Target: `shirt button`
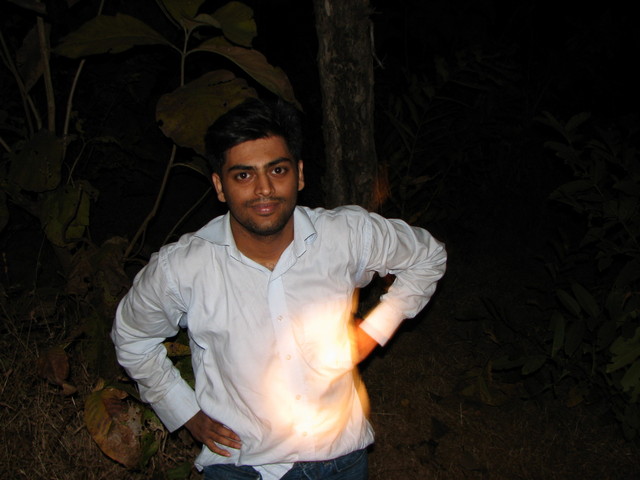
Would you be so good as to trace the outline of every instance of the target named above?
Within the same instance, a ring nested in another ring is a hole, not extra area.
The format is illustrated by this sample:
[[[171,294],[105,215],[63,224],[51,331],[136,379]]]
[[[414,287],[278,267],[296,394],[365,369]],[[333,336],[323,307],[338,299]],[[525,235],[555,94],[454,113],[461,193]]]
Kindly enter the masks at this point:
[[[291,360],[291,356],[292,355],[288,354],[285,356],[286,360]]]
[[[277,319],[279,322],[283,321],[283,316],[281,315],[280,314],[277,318]]]
[[[302,399],[301,398],[301,395],[296,395],[295,399],[298,400]]]

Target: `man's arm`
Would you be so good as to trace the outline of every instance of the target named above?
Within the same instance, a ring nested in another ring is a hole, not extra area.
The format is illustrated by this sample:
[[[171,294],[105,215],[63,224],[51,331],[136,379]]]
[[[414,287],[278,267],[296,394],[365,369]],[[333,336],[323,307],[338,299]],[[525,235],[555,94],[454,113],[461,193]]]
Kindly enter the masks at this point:
[[[158,254],[154,254],[147,265],[137,276],[132,287],[119,304],[111,335],[119,362],[125,369],[131,378],[138,383],[141,399],[150,404],[168,429],[172,431],[180,427],[200,410],[192,389],[182,378],[179,372],[168,357],[162,342],[178,332],[180,319],[184,311],[176,292],[170,286],[167,272],[162,269]]]
[[[368,252],[367,270],[376,272],[381,276],[392,274],[396,277],[385,294],[381,296],[379,304],[367,314],[358,329],[380,345],[385,345],[402,321],[407,318],[413,318],[428,303],[435,291],[437,283],[445,272],[447,255],[443,244],[435,239],[429,232],[421,228],[413,227],[402,221],[386,219],[374,213],[369,213],[370,224],[366,226],[371,247]],[[361,334],[363,353],[369,353],[373,348],[369,340]]]
[[[377,341],[370,336],[361,328],[358,325],[355,330],[356,356],[357,354],[356,363],[359,363],[368,357],[375,348],[379,345]]]

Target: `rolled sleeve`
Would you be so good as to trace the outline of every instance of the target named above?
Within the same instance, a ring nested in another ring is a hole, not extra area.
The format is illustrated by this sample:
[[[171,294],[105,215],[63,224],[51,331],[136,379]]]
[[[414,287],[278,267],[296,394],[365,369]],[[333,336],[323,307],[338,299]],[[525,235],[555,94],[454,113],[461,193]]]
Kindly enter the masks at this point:
[[[193,390],[184,380],[180,379],[167,393],[163,398],[151,405],[154,410],[169,431],[174,431],[183,425],[197,413],[200,409]]]
[[[395,331],[405,318],[402,312],[395,309],[390,305],[386,303],[379,303],[366,317],[360,326],[363,330],[379,344],[383,346],[389,341]]]
[[[427,230],[411,226],[400,220],[389,220],[375,214],[370,214],[371,224],[371,248],[368,254],[368,269],[376,271],[381,275],[392,274],[396,277],[388,290],[380,299],[380,303],[366,316],[361,328],[382,346],[387,342],[404,319],[414,317],[424,308],[435,292],[437,283],[445,273],[447,256],[444,244],[435,239]]]
[[[149,263],[137,276],[131,289],[119,304],[111,335],[112,340],[116,348],[116,355],[119,362],[131,378],[137,382],[142,400],[150,404],[167,428],[172,431],[178,428],[198,412],[199,408],[194,391],[182,378],[179,372],[168,357],[167,352],[162,343],[169,337],[174,336],[179,330],[179,322],[183,312],[177,300],[178,296],[172,291],[166,266],[161,254],[153,256]]]

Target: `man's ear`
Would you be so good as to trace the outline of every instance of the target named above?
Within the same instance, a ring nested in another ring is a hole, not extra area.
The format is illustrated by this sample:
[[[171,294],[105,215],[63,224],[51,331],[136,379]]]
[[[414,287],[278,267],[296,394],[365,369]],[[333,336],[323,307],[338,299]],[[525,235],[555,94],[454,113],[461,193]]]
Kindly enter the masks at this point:
[[[221,180],[220,176],[216,173],[212,173],[212,181],[214,186],[217,193],[217,198],[218,198],[220,202],[226,202]]]
[[[304,161],[300,160],[298,162],[298,191],[301,191],[304,187],[305,183],[304,183],[303,162]]]

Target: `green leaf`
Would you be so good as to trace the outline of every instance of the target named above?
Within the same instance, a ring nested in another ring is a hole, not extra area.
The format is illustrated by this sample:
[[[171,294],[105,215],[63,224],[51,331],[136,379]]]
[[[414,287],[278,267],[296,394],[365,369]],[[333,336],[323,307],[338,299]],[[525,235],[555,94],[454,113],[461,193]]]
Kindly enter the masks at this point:
[[[192,365],[190,357],[183,357],[175,362],[175,367],[179,370],[181,376],[184,380],[188,384],[193,388],[195,388],[195,376],[193,372]]]
[[[583,112],[575,115],[568,121],[565,127],[565,131],[568,133],[571,133],[577,129],[581,125],[591,118],[591,114],[588,112]]]
[[[618,216],[621,222],[625,222],[634,218],[637,218],[638,210],[639,203],[637,198],[629,197],[620,199],[618,203]]]
[[[634,362],[631,366],[625,373],[623,377],[620,381],[622,387],[624,392],[630,392],[632,398],[632,402],[636,402],[640,393],[640,360]]]
[[[85,184],[78,182],[75,186],[67,185],[60,189],[48,193],[42,202],[40,216],[40,220],[48,239],[55,245],[63,247],[82,237],[86,228],[89,224],[90,196]]]
[[[63,38],[60,44],[53,50],[57,54],[72,58],[78,58],[90,55],[109,53],[120,53],[135,46],[146,45],[166,45],[171,46],[169,40],[141,21],[128,15],[119,13],[114,16],[101,15],[85,23],[77,30]]]
[[[554,191],[566,195],[570,197],[578,193],[586,191],[592,188],[594,184],[590,181],[584,180],[576,180],[569,182],[562,185]]]
[[[614,287],[619,290],[625,290],[629,289],[632,283],[640,279],[640,259],[636,258],[633,258],[622,268],[616,279],[614,283]]]
[[[184,27],[191,31],[192,30],[201,26],[210,26],[221,30],[220,22],[209,14],[199,14],[192,19],[184,19],[183,22]]]
[[[205,51],[221,55],[232,61],[247,73],[255,80],[270,91],[287,101],[300,107],[295,97],[292,87],[286,74],[280,68],[271,66],[262,54],[256,50],[230,45],[223,37],[218,37],[207,41],[202,44],[195,50],[200,51]]]
[[[204,2],[204,0],[162,0],[162,4],[171,17],[179,23],[184,26],[184,20],[193,19],[197,14],[201,6]]]
[[[9,182],[15,183],[22,189],[33,192],[43,192],[55,189],[60,184],[62,159],[62,142],[53,133],[43,130],[34,135],[24,146],[17,155],[12,156],[9,174]]]
[[[6,200],[6,195],[4,191],[0,189],[0,233],[4,229],[7,224],[9,220],[9,212]]]
[[[578,321],[571,324],[567,330],[565,339],[565,343],[564,348],[565,352],[569,357],[573,356],[578,349],[582,342],[584,337],[585,329],[585,325],[583,321]]]
[[[546,362],[548,357],[545,355],[536,355],[528,358],[523,366],[521,371],[522,375],[529,375],[539,370]]]
[[[597,349],[600,350],[610,347],[616,336],[617,329],[617,325],[615,321],[607,321],[600,326],[597,332],[596,343]]]
[[[563,315],[558,312],[554,312],[552,315],[551,321],[553,332],[553,340],[551,352],[551,358],[555,357],[558,351],[563,347],[565,339],[565,335],[566,321]]]
[[[524,360],[520,358],[513,359],[506,355],[501,357],[497,358],[491,362],[491,367],[493,371],[509,370],[523,366]]]
[[[597,317],[600,313],[600,308],[598,304],[591,294],[581,285],[577,283],[573,283],[571,287],[573,292],[579,304],[586,313],[592,317]]]
[[[549,111],[543,111],[543,117],[536,117],[536,120],[552,128],[561,134],[564,130],[563,126]]]
[[[151,457],[156,454],[159,449],[160,445],[160,441],[156,436],[154,432],[145,431],[141,434],[140,439],[140,458],[139,462],[141,466],[146,466]]]
[[[634,337],[626,338],[622,336],[617,338],[612,344],[610,349],[612,354],[612,361],[607,365],[606,372],[609,373],[613,372],[634,362],[640,355],[640,326],[635,331]]]
[[[253,10],[245,4],[236,1],[232,1],[215,11],[213,17],[218,20],[221,26],[224,36],[231,41],[242,46],[250,47],[257,34],[257,29],[256,24],[253,18]]]
[[[576,156],[576,152],[572,147],[565,144],[553,141],[549,141],[544,143],[544,147],[554,150],[557,156],[563,159],[568,160],[572,159]]]
[[[184,462],[174,467],[167,470],[166,475],[167,480],[185,480],[189,478],[192,468],[192,462]]]
[[[628,179],[624,179],[613,185],[613,188],[633,197],[640,197],[640,183],[636,180]]]
[[[229,71],[220,70],[208,73],[196,80],[161,97],[156,108],[156,118],[164,134],[172,139],[176,144],[193,149],[200,154],[204,154],[204,138],[207,130],[215,119],[247,98],[257,96],[255,91],[247,85],[245,80],[237,78]]]
[[[580,312],[580,306],[576,300],[569,294],[562,289],[558,289],[556,293],[560,301],[565,308],[571,313],[576,316],[579,316]]]
[[[19,70],[20,76],[23,80],[25,89],[28,93],[42,75],[44,71],[44,60],[41,53],[37,26],[34,25],[24,39],[22,45],[16,55],[16,62]],[[51,26],[45,23],[46,37],[49,38]]]

